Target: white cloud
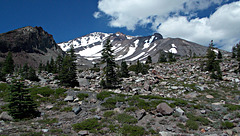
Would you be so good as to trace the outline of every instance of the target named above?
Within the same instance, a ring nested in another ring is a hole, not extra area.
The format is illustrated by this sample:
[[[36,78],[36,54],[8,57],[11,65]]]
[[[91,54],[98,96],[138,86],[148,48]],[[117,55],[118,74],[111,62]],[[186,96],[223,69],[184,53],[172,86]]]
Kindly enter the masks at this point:
[[[174,17],[170,18],[164,22],[158,27],[157,31],[164,34],[165,36],[170,37],[181,37],[207,46],[209,44],[210,40],[215,40],[213,41],[222,47],[220,48],[230,51],[233,45],[237,43],[239,39],[240,35],[240,24],[239,26],[240,18],[240,2],[233,2],[235,3],[228,4],[221,7],[213,14],[208,18],[200,18],[202,19],[197,18],[195,19],[189,20],[188,21],[186,17],[179,16],[181,17]]]
[[[232,47],[229,47],[230,44],[236,44],[237,40],[240,35],[238,30],[240,26],[238,22],[240,22],[239,18],[240,16],[240,1],[225,5],[217,9],[218,10],[208,18],[196,18],[197,11],[207,9],[214,4],[220,5],[228,0],[170,0],[114,0],[100,0],[98,4],[99,12],[94,12],[94,17],[97,18],[104,14],[110,17],[109,25],[112,27],[125,27],[129,30],[135,30],[136,26],[144,26],[151,23],[152,30],[160,32],[164,37],[179,37],[202,44],[207,46],[212,39],[224,48],[228,50]],[[181,14],[184,13],[184,16]],[[226,45],[224,44],[229,43]]]
[[[101,17],[101,13],[99,12],[94,12],[93,16],[95,16],[93,17],[97,19]]]

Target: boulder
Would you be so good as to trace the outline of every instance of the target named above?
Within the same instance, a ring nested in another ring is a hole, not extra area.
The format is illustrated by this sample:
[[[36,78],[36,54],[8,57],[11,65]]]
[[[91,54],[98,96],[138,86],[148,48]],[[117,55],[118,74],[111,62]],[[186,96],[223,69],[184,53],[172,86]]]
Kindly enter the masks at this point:
[[[146,111],[143,109],[136,112],[136,117],[139,121],[140,120],[146,115]]]
[[[6,112],[2,112],[0,115],[0,119],[6,121],[13,121],[13,117],[11,116]]]
[[[80,106],[76,106],[72,108],[72,110],[76,115],[82,110]]]
[[[80,88],[81,87],[85,87],[90,85],[89,81],[88,80],[88,79],[83,78],[79,78],[78,80]]]
[[[151,87],[149,82],[147,81],[145,81],[144,84],[144,90],[147,91],[151,91]]]
[[[70,102],[74,101],[74,97],[72,96],[68,96],[63,100],[66,102]]]
[[[174,110],[169,106],[167,105],[169,104],[164,103],[160,103],[157,107],[157,112],[161,113],[163,115],[171,115],[172,114]]]

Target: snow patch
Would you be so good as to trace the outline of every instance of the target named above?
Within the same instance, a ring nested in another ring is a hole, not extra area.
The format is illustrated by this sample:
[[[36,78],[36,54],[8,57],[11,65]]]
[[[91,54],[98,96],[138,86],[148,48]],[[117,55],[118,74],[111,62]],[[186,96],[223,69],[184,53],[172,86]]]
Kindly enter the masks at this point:
[[[149,41],[148,43],[152,43],[153,39],[154,41],[155,36],[152,36]]]
[[[145,54],[145,52],[143,52],[138,55],[130,59],[128,60],[130,61],[132,61],[136,60]]]
[[[213,49],[213,51],[217,54],[220,52],[216,49]]]
[[[157,45],[155,42],[154,45],[147,51],[149,52],[154,49]]]
[[[172,48],[176,48],[178,47],[174,44],[172,44]]]
[[[175,54],[177,53],[177,49],[176,48],[172,48],[168,51]]]

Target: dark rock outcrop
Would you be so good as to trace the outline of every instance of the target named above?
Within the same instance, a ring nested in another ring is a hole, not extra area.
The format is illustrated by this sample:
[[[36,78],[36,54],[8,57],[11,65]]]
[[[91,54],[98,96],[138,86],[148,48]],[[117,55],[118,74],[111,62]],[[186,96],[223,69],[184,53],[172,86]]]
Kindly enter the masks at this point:
[[[55,59],[59,54],[63,54],[63,52],[56,43],[51,34],[49,34],[45,31],[44,31],[42,27],[34,27],[28,26],[26,27],[20,28],[9,32],[0,34],[0,61],[3,61],[7,53],[7,52],[11,51],[13,53],[13,57],[15,64],[20,65],[27,63],[31,66],[33,67],[37,67],[38,66],[40,62],[45,63],[51,59],[51,58]]]

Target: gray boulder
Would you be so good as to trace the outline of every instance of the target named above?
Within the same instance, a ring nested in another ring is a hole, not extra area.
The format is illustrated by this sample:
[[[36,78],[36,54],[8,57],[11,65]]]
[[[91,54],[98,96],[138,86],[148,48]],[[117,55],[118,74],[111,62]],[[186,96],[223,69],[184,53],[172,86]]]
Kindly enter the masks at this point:
[[[172,114],[174,110],[165,103],[160,103],[157,107],[157,112],[161,113],[163,115],[171,115]]]
[[[82,110],[80,106],[76,106],[72,108],[72,110],[76,115]]]
[[[136,112],[136,117],[139,121],[140,120],[146,115],[146,111],[143,109]]]
[[[71,102],[75,99],[74,98],[73,96],[67,96],[64,100],[65,102],[69,102],[67,101]]]
[[[12,121],[13,119],[12,115],[11,117],[7,112],[2,112],[0,115],[0,119],[6,121]]]
[[[89,81],[88,80],[88,79],[83,78],[79,78],[78,80],[80,88],[81,87],[85,87],[90,85]]]

